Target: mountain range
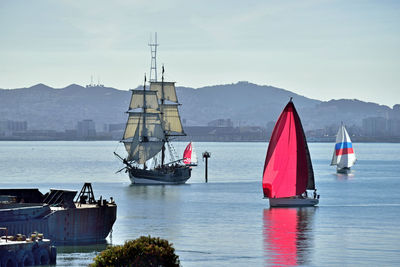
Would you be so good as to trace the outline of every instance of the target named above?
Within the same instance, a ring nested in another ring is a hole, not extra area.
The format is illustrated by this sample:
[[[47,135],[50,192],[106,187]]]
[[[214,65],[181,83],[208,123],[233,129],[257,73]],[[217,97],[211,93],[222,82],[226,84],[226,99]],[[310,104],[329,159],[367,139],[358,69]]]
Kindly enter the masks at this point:
[[[361,125],[364,118],[371,117],[387,117],[392,110],[390,107],[373,103],[347,99],[324,101],[308,98],[287,90],[271,86],[259,85],[247,82],[238,82],[238,83],[210,86],[195,89],[187,87],[177,87],[177,93],[180,104],[180,113],[185,126],[207,125],[210,121],[217,119],[231,119],[235,126],[259,126],[266,127],[268,123],[276,120],[286,103],[292,97],[301,117],[305,130],[317,129],[332,125],[337,125],[342,121],[348,125]],[[127,117],[126,112],[130,99],[131,92],[103,86],[84,87],[76,84],[72,84],[64,88],[55,89],[43,84],[38,84],[28,88],[10,89],[0,89],[0,121],[8,120],[27,121],[29,130],[49,129],[61,131],[75,128],[78,120],[93,119],[99,129],[105,124],[125,123]]]

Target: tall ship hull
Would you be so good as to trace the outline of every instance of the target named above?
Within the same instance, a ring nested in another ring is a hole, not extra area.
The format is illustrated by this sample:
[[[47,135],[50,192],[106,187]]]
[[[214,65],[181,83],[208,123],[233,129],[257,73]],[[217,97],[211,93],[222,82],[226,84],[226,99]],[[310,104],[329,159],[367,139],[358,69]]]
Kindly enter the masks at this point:
[[[184,184],[190,178],[191,174],[191,168],[189,167],[183,166],[169,170],[165,168],[157,170],[158,169],[152,170],[144,170],[138,168],[129,170],[129,178],[133,184],[152,184],[167,185]]]

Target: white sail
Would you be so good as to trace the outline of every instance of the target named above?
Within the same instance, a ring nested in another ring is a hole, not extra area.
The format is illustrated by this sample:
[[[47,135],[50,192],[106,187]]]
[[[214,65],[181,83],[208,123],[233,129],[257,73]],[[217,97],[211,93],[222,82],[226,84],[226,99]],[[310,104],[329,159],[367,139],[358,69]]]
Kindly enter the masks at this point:
[[[133,160],[140,164],[144,164],[148,160],[153,157],[159,152],[160,152],[164,142],[160,141],[150,140],[147,138],[140,137],[140,133],[144,131],[142,130],[143,124],[139,118],[139,127],[136,128],[134,135],[130,141],[124,140],[124,144],[128,154],[127,161],[132,161]]]
[[[159,100],[167,100],[173,102],[178,103],[178,101],[175,89],[175,83],[173,82],[151,82],[150,86],[150,90],[152,91],[156,91],[157,92],[157,96]]]
[[[197,165],[198,163],[197,155],[195,149],[194,145],[192,143],[192,151],[191,160],[191,164]]]
[[[146,126],[145,131],[145,136],[149,137],[153,137],[157,138],[161,140],[165,138],[164,132],[161,125],[160,114],[154,113],[129,113],[129,117],[127,123],[123,138],[123,141],[127,141],[133,137],[135,133],[137,128],[140,127],[139,132],[139,136],[142,137],[143,127],[144,122]]]
[[[180,118],[177,104],[164,104],[162,105],[161,106],[161,110],[163,121],[163,126],[165,131],[169,133],[177,133],[184,134],[184,133],[182,125]]]
[[[159,142],[152,141],[148,141],[150,142],[139,142],[135,147],[131,146],[131,151],[128,157],[129,162],[130,161],[132,160],[140,164],[143,164],[148,160],[152,158],[158,153],[160,152],[164,143],[163,141],[157,141]]]
[[[165,138],[164,132],[161,125],[161,121],[158,114],[154,113],[129,113],[129,116],[123,140],[125,148],[128,153],[127,161],[131,161],[133,160],[140,164],[144,163],[149,159],[155,156],[159,152],[160,152],[164,143],[162,140]]]
[[[337,134],[335,147],[332,158],[331,165],[336,165],[339,169],[352,167],[355,163],[356,162],[356,158],[350,137],[349,136],[344,125],[342,124],[339,129],[338,133]]]
[[[157,97],[157,93],[154,91],[134,90],[132,90],[132,96],[131,101],[128,109],[147,108],[147,112],[154,112],[154,111],[159,109],[159,106]]]
[[[184,135],[183,129],[178,110],[178,102],[176,94],[174,82],[150,82],[150,90],[145,90],[145,86],[142,90],[132,90],[132,95],[128,111],[129,115],[122,141],[128,154],[127,160],[142,164],[153,157],[163,149],[164,145],[168,140],[168,135]],[[173,104],[168,104],[163,101],[176,102]]]

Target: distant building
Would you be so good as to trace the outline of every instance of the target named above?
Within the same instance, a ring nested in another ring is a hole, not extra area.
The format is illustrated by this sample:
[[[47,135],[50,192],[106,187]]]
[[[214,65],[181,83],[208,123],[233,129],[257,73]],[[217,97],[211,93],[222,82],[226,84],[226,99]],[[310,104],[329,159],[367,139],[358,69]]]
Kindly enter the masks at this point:
[[[12,133],[19,132],[26,132],[28,127],[27,126],[27,122],[25,121],[17,121],[8,120],[4,121],[0,121],[0,135],[5,136],[10,136],[14,134]]]
[[[95,123],[93,120],[86,119],[88,120],[78,121],[77,126],[77,137],[86,139],[87,138],[92,138],[96,136],[96,132]]]
[[[125,130],[126,124],[127,123],[119,123],[117,124],[108,124],[108,132],[120,131],[123,130],[121,131]]]
[[[74,129],[67,130],[69,129],[65,130],[65,138],[68,140],[73,140],[77,138],[77,131],[78,130]]]
[[[370,118],[363,119],[362,124],[363,132],[365,136],[379,137],[386,136],[387,134],[386,129],[387,131],[387,119],[386,119],[382,117],[368,117]]]
[[[394,137],[400,137],[400,119],[389,119],[387,122],[387,129],[389,136]]]
[[[231,119],[218,119],[216,120],[215,120],[208,122],[208,126],[213,127],[233,127],[233,121],[232,123]]]

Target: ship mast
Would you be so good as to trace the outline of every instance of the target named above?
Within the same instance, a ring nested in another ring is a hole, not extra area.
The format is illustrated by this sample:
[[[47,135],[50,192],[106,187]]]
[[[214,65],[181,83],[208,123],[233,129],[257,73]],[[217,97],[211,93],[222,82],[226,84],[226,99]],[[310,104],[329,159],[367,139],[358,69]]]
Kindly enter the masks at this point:
[[[148,142],[147,130],[146,127],[146,113],[147,109],[146,102],[146,74],[144,78],[143,93],[143,123],[141,137],[142,135],[142,142]],[[146,169],[146,163],[143,164],[143,169]]]
[[[164,64],[162,67],[162,74],[161,91],[161,107],[164,103]],[[164,165],[165,157],[165,142],[168,142],[168,137],[165,132],[165,129],[164,131],[165,137],[165,141],[162,147],[161,164],[162,167]],[[161,114],[161,118],[163,116],[162,112]]]

